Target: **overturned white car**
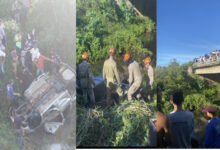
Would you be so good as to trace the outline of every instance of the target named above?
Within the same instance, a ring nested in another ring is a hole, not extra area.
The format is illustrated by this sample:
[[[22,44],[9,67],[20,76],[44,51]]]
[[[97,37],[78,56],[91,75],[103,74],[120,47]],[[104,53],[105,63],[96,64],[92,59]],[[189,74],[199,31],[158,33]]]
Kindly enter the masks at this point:
[[[25,130],[29,133],[34,131],[41,126],[44,125],[45,131],[51,133],[55,133],[60,126],[64,124],[65,119],[64,115],[65,111],[69,111],[72,107],[71,107],[76,98],[75,86],[76,80],[76,75],[74,70],[67,65],[62,63],[58,71],[55,75],[48,73],[43,74],[33,81],[25,92],[21,102],[16,107],[14,106],[10,108],[9,113],[12,122],[17,111],[21,112],[24,118],[24,124],[26,124]]]

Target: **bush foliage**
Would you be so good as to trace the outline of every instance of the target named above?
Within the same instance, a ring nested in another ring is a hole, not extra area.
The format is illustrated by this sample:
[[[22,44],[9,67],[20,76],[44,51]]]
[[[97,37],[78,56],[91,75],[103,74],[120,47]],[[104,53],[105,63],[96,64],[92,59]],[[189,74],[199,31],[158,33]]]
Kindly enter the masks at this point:
[[[115,1],[109,0],[89,0],[91,1],[83,0],[77,0],[77,33],[76,37],[77,47],[77,53],[76,57],[77,59],[77,63],[79,63],[83,52],[88,51],[91,57],[90,58],[91,62],[104,59],[108,56],[107,51],[110,47],[115,47],[117,55],[121,55],[125,53],[125,52],[129,52],[133,54],[133,56],[140,56],[140,54],[148,55],[152,56],[151,50],[147,48],[146,44],[153,40],[154,37],[152,33],[155,29],[155,24],[150,18],[146,17],[137,17],[134,13],[132,7],[128,7],[122,0],[120,5],[117,5]]]
[[[174,90],[182,90],[184,94],[184,98],[183,108],[186,110],[192,111],[198,115],[202,115],[201,110],[206,106],[211,104],[214,105],[212,101],[216,98],[217,90],[216,86],[209,83],[205,80],[198,77],[199,76],[192,77],[187,71],[189,66],[191,66],[191,63],[180,65],[178,64],[176,60],[173,60],[168,67],[157,67],[156,74],[156,80],[157,84],[161,85],[161,86],[163,90],[162,104],[160,104],[161,108],[164,113],[168,113],[172,111],[172,107],[170,103],[169,104],[170,96],[171,92]]]
[[[120,146],[124,147],[131,146],[146,146],[148,142],[148,131],[149,119],[154,117],[155,108],[153,104],[148,104],[143,101],[123,101],[122,104],[112,107],[89,109],[83,107],[77,106],[77,146],[84,146],[82,147],[91,146],[102,146],[106,147],[113,146]]]

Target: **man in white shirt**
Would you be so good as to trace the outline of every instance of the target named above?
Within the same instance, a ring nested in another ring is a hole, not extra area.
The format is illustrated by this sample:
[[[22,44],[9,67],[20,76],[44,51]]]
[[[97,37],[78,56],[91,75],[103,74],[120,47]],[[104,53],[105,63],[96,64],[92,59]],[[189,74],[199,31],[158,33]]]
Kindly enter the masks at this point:
[[[191,140],[194,128],[194,116],[192,112],[186,111],[185,112],[182,108],[183,99],[184,100],[182,91],[174,91],[171,96],[170,102],[173,106],[173,111],[167,115],[171,124],[172,136],[173,137],[172,144],[168,147],[173,148],[191,148]]]
[[[32,55],[32,61],[33,63],[35,59],[38,58],[39,58],[40,54],[37,44],[35,43],[33,46],[33,47],[30,52]]]
[[[4,67],[5,59],[6,55],[5,52],[0,50],[0,79],[3,80],[5,74]]]
[[[1,42],[4,46],[5,48],[6,46],[6,39],[5,30],[5,26],[0,18],[0,38]]]

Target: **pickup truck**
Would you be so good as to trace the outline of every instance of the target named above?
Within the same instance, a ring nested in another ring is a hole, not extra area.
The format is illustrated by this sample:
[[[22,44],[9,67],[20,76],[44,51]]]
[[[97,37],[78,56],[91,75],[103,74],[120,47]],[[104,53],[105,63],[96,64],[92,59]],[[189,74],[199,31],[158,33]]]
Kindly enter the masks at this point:
[[[59,70],[56,74],[52,74],[48,72],[41,75],[35,79],[33,81],[27,89],[25,90],[24,95],[17,106],[10,107],[9,112],[10,120],[14,121],[15,114],[19,111],[24,118],[24,124],[26,125],[25,129],[26,133],[30,133],[35,131],[38,127],[44,126],[45,131],[54,134],[59,128],[59,127],[63,125],[65,121],[65,112],[72,109],[72,105],[76,98],[76,75],[75,71],[69,66],[67,64],[61,63]]]

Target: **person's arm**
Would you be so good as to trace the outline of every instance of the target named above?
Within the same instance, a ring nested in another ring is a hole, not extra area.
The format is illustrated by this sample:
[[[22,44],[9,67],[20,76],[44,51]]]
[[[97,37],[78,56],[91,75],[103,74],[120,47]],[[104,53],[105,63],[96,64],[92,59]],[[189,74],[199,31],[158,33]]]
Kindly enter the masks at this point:
[[[89,79],[94,86],[95,86],[95,82],[93,78],[93,76],[90,65],[89,64],[88,69]]]
[[[45,56],[43,56],[43,58],[44,60],[52,62],[52,59],[49,58]]]
[[[169,118],[164,114],[160,112],[158,112],[156,113],[157,119],[157,126],[156,124],[157,136],[158,136],[157,139],[158,147],[166,147],[172,144],[172,136],[171,131]]]
[[[104,63],[102,72],[103,74],[103,80],[106,80],[106,76],[105,67],[105,61]]]
[[[121,81],[120,78],[116,64],[115,64],[113,68],[114,73],[116,77],[118,85],[119,85]]]
[[[150,80],[149,84],[150,82],[151,89],[153,87],[154,77],[154,75],[153,68],[152,68],[148,71],[148,75]]]
[[[213,136],[214,138],[213,133],[214,133],[212,124],[210,123],[209,123],[206,128],[206,134],[204,142],[204,147],[207,148],[211,148],[211,144],[213,140]]]
[[[12,94],[15,96],[20,96],[22,94],[15,92]]]
[[[129,73],[129,86],[131,86],[133,79],[133,70],[130,64],[128,69]]]

